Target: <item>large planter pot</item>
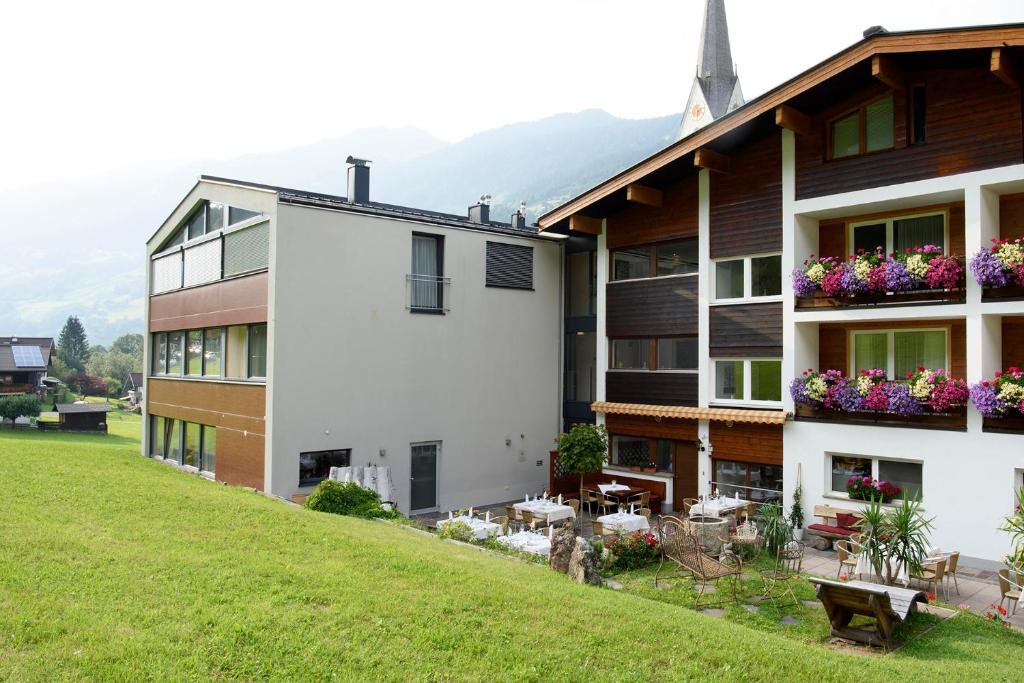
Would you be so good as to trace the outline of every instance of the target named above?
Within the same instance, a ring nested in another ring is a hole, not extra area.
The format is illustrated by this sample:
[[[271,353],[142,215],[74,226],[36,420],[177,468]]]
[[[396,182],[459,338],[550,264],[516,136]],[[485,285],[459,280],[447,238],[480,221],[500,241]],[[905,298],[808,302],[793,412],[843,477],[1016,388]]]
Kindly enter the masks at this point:
[[[804,535],[805,530],[801,527],[802,528],[793,528],[793,540],[798,541],[803,541]]]
[[[705,552],[710,555],[715,556],[722,551],[723,539],[727,539],[729,534],[729,519],[710,516],[695,516],[690,518],[699,545],[705,548]]]
[[[988,432],[1001,433],[1024,434],[1024,415],[1017,413],[1011,413],[1003,416],[987,416],[983,417],[983,431]]]
[[[869,293],[843,297],[829,296],[819,290],[808,296],[795,298],[794,309],[881,307],[935,303],[964,303],[966,299],[966,288],[955,289],[928,289],[883,293]]]
[[[984,287],[982,291],[982,302],[991,301],[1024,300],[1024,287],[1013,285],[1002,287]]]
[[[961,407],[950,413],[926,413],[918,415],[904,415],[867,411],[856,411],[850,412],[823,408],[802,404],[796,404],[795,419],[803,421],[816,421],[832,423],[907,427],[923,429],[932,429],[958,431],[966,431],[966,406]]]

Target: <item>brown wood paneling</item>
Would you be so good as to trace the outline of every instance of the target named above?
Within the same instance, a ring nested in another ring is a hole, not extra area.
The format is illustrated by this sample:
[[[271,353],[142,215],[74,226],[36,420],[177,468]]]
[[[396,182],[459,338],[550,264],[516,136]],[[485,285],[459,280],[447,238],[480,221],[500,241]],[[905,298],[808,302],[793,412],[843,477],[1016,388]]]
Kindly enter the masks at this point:
[[[999,206],[1000,238],[1015,239],[1019,237],[1024,237],[1024,194],[1016,194],[1001,196]]]
[[[698,283],[696,277],[686,276],[609,283],[606,287],[606,332],[609,337],[635,337],[697,334],[698,316]]]
[[[1002,338],[1001,342],[1002,356],[1002,369],[1013,366],[1024,367],[1024,317],[1003,317],[1002,322]]]
[[[698,198],[697,173],[693,172],[663,190],[663,205],[659,208],[633,203],[607,217],[606,225],[607,235],[607,248],[612,249],[688,237],[696,237],[698,233]]]
[[[783,314],[781,301],[771,303],[710,306],[710,356],[715,357],[759,356],[768,357],[782,357],[782,328]]]
[[[190,422],[217,427],[217,454],[216,479],[232,484],[263,489],[265,414],[265,386],[260,384],[234,384],[206,381],[157,378],[149,378],[146,403],[149,414],[178,419]]]
[[[837,369],[849,374],[849,332],[855,330],[932,328],[945,327],[949,329],[949,338],[951,367],[947,369],[954,378],[966,378],[966,325],[964,320],[922,320],[918,321],[890,321],[847,323],[824,323],[819,326],[819,369]]]
[[[742,147],[731,154],[731,169],[729,173],[712,173],[710,181],[710,247],[711,259],[769,251],[782,251],[781,137],[777,130],[770,135]]]
[[[268,272],[262,272],[150,297],[150,314],[149,328],[151,332],[168,331],[215,326],[267,322]]]
[[[609,371],[606,375],[606,391],[607,401],[614,402],[661,405],[697,406],[698,375],[694,373],[639,371],[636,372]]]
[[[926,90],[926,144],[907,145],[905,106],[907,90],[894,91],[895,149],[860,156],[833,160],[827,160],[828,121],[861,101],[881,94],[887,88],[879,84],[853,95],[850,99],[819,113],[814,120],[819,133],[812,136],[796,136],[796,197],[801,199],[1021,163],[1024,156],[1022,140],[1020,91],[1009,88],[990,75],[987,66],[974,68],[934,69],[914,73],[914,83],[924,83]]]
[[[741,423],[733,423],[731,427],[726,422],[711,421],[709,425],[709,440],[713,449],[713,458],[718,459],[773,465],[783,465],[783,429],[781,425],[768,425]]]
[[[607,415],[605,422],[606,429],[611,434],[616,434],[632,436],[642,436],[683,441],[696,441],[698,434],[697,430],[698,424],[696,420],[664,419],[658,422],[654,418],[639,416],[613,415]]]
[[[814,256],[829,256],[842,259],[849,254],[847,243],[847,230],[845,220],[837,219],[836,220],[820,221],[819,226],[819,244],[818,251]],[[802,256],[805,258],[811,255],[801,255],[797,254],[798,258]]]

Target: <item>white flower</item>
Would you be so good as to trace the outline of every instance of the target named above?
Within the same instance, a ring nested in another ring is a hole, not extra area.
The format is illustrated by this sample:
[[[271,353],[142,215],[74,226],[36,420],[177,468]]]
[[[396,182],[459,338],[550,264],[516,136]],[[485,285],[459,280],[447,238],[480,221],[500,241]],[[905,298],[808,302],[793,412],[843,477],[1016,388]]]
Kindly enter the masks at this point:
[[[806,384],[807,395],[814,400],[820,401],[824,399],[827,389],[827,384],[820,376],[816,376],[809,379]]]
[[[865,259],[859,258],[855,260],[854,271],[855,276],[858,280],[865,281],[867,280],[871,271],[872,267],[870,263]]]
[[[929,373],[925,373],[910,385],[910,392],[917,400],[927,400],[931,397],[932,385],[929,381]]]
[[[856,381],[856,387],[859,394],[863,396],[867,396],[873,385],[872,379],[865,375],[860,375]]]
[[[997,256],[1004,266],[1011,267],[1021,264],[1024,259],[1024,251],[1018,243],[1005,243],[998,248],[997,252]]]
[[[825,267],[820,263],[815,263],[809,267],[806,273],[810,280],[816,284],[820,284],[822,279],[826,273]]]
[[[916,279],[924,279],[930,268],[928,261],[920,254],[914,254],[906,259],[905,266],[909,274]]]
[[[1002,400],[1015,405],[1019,404],[1024,398],[1024,389],[1021,385],[1008,383],[1003,383],[997,396]]]

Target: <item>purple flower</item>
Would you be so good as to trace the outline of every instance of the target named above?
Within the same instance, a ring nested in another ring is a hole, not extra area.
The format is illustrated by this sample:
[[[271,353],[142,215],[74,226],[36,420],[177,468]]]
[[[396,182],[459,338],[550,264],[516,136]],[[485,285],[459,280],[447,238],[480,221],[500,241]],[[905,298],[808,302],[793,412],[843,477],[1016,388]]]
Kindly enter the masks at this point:
[[[816,403],[808,396],[804,381],[799,378],[792,380],[790,387],[790,394],[795,404],[813,405]]]
[[[853,269],[847,266],[841,267],[841,273],[839,277],[839,281],[842,288],[848,296],[863,293],[867,290],[866,283],[860,280],[856,277]]]
[[[910,290],[914,288],[915,283],[904,264],[898,261],[890,261],[885,265],[884,278],[886,291],[894,292]]]
[[[908,415],[915,415],[923,413],[923,409],[918,402],[911,394],[908,385],[893,382],[886,385],[885,392],[888,398],[888,411],[894,414],[907,416]]]
[[[851,381],[847,381],[837,386],[833,398],[834,406],[844,411],[848,412],[862,410],[863,406],[864,400],[856,388],[855,383]]]
[[[977,410],[984,416],[997,416],[1003,414],[1007,407],[1006,403],[998,398],[995,388],[992,384],[986,382],[973,385],[970,389],[970,398]]]
[[[817,289],[814,283],[802,269],[796,268],[792,274],[792,279],[793,289],[796,297],[806,297],[811,295]]]
[[[969,267],[977,282],[982,286],[997,287],[1002,287],[1010,284],[1010,276],[997,256],[990,251],[982,250],[970,260]]]

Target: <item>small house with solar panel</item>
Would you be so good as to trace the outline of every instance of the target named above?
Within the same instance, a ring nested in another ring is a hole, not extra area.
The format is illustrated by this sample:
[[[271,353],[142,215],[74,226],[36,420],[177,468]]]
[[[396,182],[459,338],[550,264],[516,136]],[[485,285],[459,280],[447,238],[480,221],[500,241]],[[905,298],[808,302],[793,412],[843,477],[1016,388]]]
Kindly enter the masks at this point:
[[[44,388],[43,381],[52,365],[51,357],[55,342],[52,338],[24,337],[10,336],[12,337],[0,337],[0,395],[4,395],[41,392]]]

